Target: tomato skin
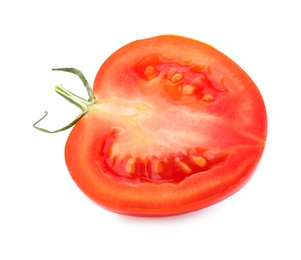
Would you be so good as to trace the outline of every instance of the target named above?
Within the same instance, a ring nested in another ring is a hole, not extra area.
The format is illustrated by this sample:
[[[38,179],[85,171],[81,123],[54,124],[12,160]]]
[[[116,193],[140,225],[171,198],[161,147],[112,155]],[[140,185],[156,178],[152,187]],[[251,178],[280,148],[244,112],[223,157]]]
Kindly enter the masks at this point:
[[[213,123],[209,122],[208,126],[215,126],[209,130],[205,122],[203,126],[195,126],[198,132],[213,135],[212,139],[204,140],[199,144],[208,147],[213,146],[218,149],[228,151],[229,155],[225,157],[223,163],[203,172],[194,174],[178,183],[168,182],[161,183],[145,182],[134,183],[117,180],[105,172],[98,160],[98,155],[108,133],[114,128],[122,128],[124,132],[131,132],[131,126],[123,122],[120,116],[115,117],[107,111],[93,109],[77,122],[68,139],[65,151],[66,164],[72,177],[82,191],[91,199],[102,207],[117,213],[128,215],[152,217],[176,215],[186,213],[207,207],[223,200],[235,193],[247,183],[252,176],[259,162],[264,149],[267,132],[267,120],[265,108],[260,92],[254,83],[240,67],[226,56],[209,45],[191,39],[167,35],[133,42],[116,51],[101,67],[95,79],[93,92],[98,101],[116,98],[124,100],[144,101],[153,105],[159,126],[167,118],[174,115],[168,112],[168,108],[176,106],[185,109],[186,105],[179,105],[173,101],[156,93],[144,93],[139,87],[143,81],[135,73],[134,67],[149,53],[158,53],[170,58],[179,57],[187,62],[209,64],[211,70],[223,76],[222,82],[227,90],[225,95],[221,94],[214,102],[207,103],[203,106],[195,105],[187,105],[189,113],[200,113],[200,110],[217,118],[222,118],[227,124],[217,121]],[[142,121],[143,125],[149,127],[148,121]]]

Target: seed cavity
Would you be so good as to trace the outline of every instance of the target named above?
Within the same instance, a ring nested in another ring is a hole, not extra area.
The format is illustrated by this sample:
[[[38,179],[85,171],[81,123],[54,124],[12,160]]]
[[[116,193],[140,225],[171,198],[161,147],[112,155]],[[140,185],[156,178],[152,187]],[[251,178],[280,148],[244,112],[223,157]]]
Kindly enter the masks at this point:
[[[215,101],[223,93],[229,90],[225,85],[224,79],[223,75],[217,73],[209,66],[205,64],[197,64],[192,61],[184,61],[174,57],[166,58],[156,53],[152,53],[143,58],[143,59],[132,68],[137,75],[141,78],[142,82],[139,86],[144,92],[158,91],[158,93],[164,93],[171,99],[174,104],[195,104],[205,106],[210,102]]]
[[[100,142],[99,148],[95,151],[95,158],[99,167],[100,172],[107,174],[109,178],[113,178],[119,181],[135,184],[149,182],[158,184],[165,183],[179,183],[193,175],[204,174],[214,168],[224,164],[231,152],[211,148],[201,147],[189,147],[191,148],[182,147],[165,153],[161,156],[157,154],[149,154],[145,157],[130,154],[132,149],[139,145],[139,142],[136,138],[135,143],[131,142],[126,145],[122,142],[122,130],[118,129],[113,129]],[[120,152],[121,148],[127,151],[126,154],[121,155]],[[145,149],[144,143],[142,148]]]
[[[175,58],[166,58],[158,54],[153,53],[148,55],[132,68],[143,81],[150,81],[141,85],[142,91],[149,92],[154,91],[158,91],[159,95],[167,95],[176,104],[191,104],[206,105],[206,103],[214,101],[219,98],[222,93],[227,92],[229,88],[225,86],[223,75],[216,72],[208,65],[194,63],[193,61],[185,61]]]
[[[119,179],[117,180],[133,183],[150,182],[157,183],[178,183],[192,175],[205,172],[213,168],[222,163],[227,157],[229,153],[223,151],[200,148],[191,148],[184,153],[170,154],[165,157],[136,158],[128,156],[124,158],[118,158],[118,155],[108,157],[106,153],[101,153],[99,159],[102,169],[105,169],[106,173],[113,177]]]

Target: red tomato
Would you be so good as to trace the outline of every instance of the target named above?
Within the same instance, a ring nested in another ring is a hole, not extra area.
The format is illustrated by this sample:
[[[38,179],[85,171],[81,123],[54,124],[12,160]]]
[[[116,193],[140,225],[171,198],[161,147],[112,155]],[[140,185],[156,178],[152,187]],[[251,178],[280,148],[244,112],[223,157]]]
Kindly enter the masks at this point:
[[[123,214],[141,216],[163,216],[180,214],[198,210],[216,203],[230,196],[244,186],[251,177],[260,159],[264,149],[267,131],[267,120],[265,106],[259,90],[247,74],[233,61],[213,47],[195,40],[177,36],[168,35],[135,41],[119,49],[106,60],[97,74],[89,103],[82,105],[83,113],[70,134],[65,149],[66,164],[72,177],[82,191],[95,202],[108,210]]]

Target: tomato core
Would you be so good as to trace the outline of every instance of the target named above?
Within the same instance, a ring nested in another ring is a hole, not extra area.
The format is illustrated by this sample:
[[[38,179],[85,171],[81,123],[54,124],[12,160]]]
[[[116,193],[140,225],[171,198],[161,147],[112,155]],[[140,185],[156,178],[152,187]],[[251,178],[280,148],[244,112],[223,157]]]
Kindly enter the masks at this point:
[[[125,104],[136,108],[131,115],[127,115],[125,122],[131,131],[113,129],[101,142],[100,147],[96,156],[101,170],[118,181],[133,183],[147,182],[156,183],[179,183],[190,176],[207,171],[218,165],[222,164],[229,153],[199,146],[174,145],[180,142],[182,127],[175,129],[169,124],[164,123],[164,115],[161,123],[156,123],[152,129],[142,122],[151,121],[153,125],[158,119],[158,115],[146,115],[135,111],[142,107],[141,111],[150,110],[155,106],[150,101],[140,104]],[[202,106],[219,99],[220,95],[227,93],[221,76],[214,72],[209,67],[176,59],[167,59],[157,54],[150,54],[131,68],[142,94],[148,93],[157,96],[156,100],[164,104],[168,100],[177,105],[186,105],[176,112],[184,118],[194,115],[183,113],[188,107],[198,105],[199,109],[194,113],[198,113]],[[174,138],[163,139],[159,132],[163,129],[167,132],[173,132]],[[133,132],[131,140],[125,143],[127,132]],[[163,154],[159,152],[162,146],[165,150]],[[124,156],[119,151],[127,151]],[[132,150],[138,150],[133,155]],[[191,131],[190,135],[197,135]],[[113,117],[118,115],[112,113]],[[125,111],[120,108],[120,112]],[[118,101],[123,103],[126,101]]]

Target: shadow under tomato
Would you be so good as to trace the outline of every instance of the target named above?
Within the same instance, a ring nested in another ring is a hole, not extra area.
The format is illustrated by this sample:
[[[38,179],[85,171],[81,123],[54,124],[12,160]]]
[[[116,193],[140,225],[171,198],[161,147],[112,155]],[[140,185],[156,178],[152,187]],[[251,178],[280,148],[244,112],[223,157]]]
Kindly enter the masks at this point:
[[[116,218],[122,222],[129,223],[127,224],[138,223],[175,223],[179,222],[195,220],[196,219],[207,218],[214,215],[218,215],[220,211],[224,208],[222,204],[223,203],[220,203],[203,209],[188,213],[177,215],[172,216],[154,217],[144,217],[130,216],[118,214],[115,214]]]

